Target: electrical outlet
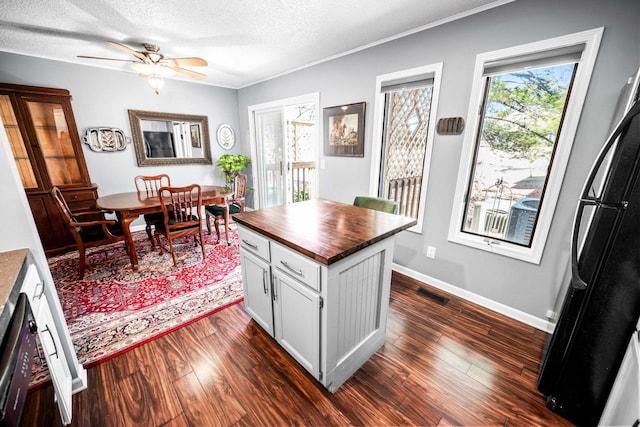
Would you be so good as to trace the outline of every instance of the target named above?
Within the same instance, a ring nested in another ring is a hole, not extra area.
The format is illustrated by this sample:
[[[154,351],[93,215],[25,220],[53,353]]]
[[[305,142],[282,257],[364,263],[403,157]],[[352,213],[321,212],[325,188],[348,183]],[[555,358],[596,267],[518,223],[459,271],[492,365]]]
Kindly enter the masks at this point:
[[[555,312],[552,310],[547,310],[546,315],[548,319],[553,319],[555,316]]]
[[[436,255],[436,248],[432,246],[428,246],[427,248],[426,255],[429,258],[434,259]]]

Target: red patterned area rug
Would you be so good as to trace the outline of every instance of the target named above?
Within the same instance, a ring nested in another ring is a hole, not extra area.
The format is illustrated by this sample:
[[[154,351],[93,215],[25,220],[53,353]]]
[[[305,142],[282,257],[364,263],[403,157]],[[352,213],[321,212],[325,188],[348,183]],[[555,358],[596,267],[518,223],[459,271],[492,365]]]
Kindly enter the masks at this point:
[[[88,368],[176,329],[241,301],[243,297],[237,230],[229,229],[230,246],[223,240],[217,245],[215,233],[210,236],[205,232],[206,257],[203,263],[200,245],[195,246],[192,237],[174,242],[178,267],[174,267],[168,248],[161,256],[157,248],[153,251],[145,231],[133,232],[139,263],[139,271],[133,271],[123,244],[119,243],[88,251],[86,272],[83,280],[77,280],[78,252],[74,251],[48,260],[73,343],[80,363]],[[47,368],[37,358],[30,383],[32,388],[49,380]]]

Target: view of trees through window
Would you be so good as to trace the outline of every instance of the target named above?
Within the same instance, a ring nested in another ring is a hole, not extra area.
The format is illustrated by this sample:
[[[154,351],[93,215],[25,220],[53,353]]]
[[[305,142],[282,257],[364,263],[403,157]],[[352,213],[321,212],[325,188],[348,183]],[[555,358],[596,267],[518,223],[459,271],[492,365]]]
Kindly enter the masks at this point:
[[[480,235],[492,240],[502,240],[525,246],[531,245],[539,210],[543,201],[546,182],[551,168],[555,149],[577,64],[575,63],[556,65],[533,69],[517,70],[485,77],[485,95],[476,146],[472,173],[468,184],[465,213],[462,231]]]

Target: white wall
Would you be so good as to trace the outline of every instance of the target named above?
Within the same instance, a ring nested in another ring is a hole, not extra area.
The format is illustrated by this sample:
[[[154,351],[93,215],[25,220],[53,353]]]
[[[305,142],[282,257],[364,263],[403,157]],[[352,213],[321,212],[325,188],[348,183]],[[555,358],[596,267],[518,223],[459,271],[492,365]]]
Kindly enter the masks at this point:
[[[375,80],[378,75],[438,62],[444,62],[438,117],[465,117],[468,107],[475,57],[480,53],[604,26],[604,35],[546,248],[540,265],[531,264],[448,242],[447,235],[460,159],[463,136],[435,136],[423,234],[404,232],[397,237],[394,262],[440,285],[450,285],[464,294],[477,296],[543,320],[548,309],[554,309],[567,272],[571,223],[582,183],[608,133],[616,99],[626,80],[639,67],[639,42],[640,3],[636,0],[618,0],[603,2],[596,0],[519,0],[491,10],[440,26],[240,90],[238,95],[242,138],[248,140],[246,106],[318,91],[322,108],[353,102],[367,101],[364,158],[325,157],[326,168],[319,171],[319,197],[350,203],[355,195],[367,193],[369,186]],[[427,259],[424,253],[425,245],[436,246],[437,259]]]

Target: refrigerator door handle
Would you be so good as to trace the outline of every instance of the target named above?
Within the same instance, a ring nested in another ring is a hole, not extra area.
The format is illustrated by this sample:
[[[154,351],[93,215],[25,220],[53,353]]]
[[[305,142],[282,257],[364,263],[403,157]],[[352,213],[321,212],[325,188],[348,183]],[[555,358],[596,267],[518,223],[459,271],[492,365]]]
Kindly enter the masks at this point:
[[[587,287],[587,283],[581,278],[578,263],[578,248],[579,244],[578,240],[580,227],[585,205],[598,205],[595,201],[591,201],[581,200],[578,205],[577,212],[575,217],[574,228],[572,236],[571,249],[571,267],[572,275],[571,286],[577,290],[585,290]]]
[[[613,218],[610,218],[610,236],[614,235],[620,224],[621,219],[628,202],[612,203],[604,203],[599,200],[585,199],[581,199],[578,205],[574,222],[574,227],[571,241],[570,256],[572,278],[571,279],[571,286],[576,290],[585,290],[589,285],[583,278],[581,274],[578,257],[580,257],[579,251],[581,247],[580,236],[580,231],[583,227],[583,220],[585,207],[594,207],[595,211],[585,217],[590,221],[585,228],[589,228],[593,225],[591,223],[598,214],[598,211],[603,212],[608,212],[609,218],[614,213]],[[584,238],[587,238],[586,233]]]
[[[577,290],[585,290],[588,285],[581,277],[578,264],[579,236],[583,213],[585,206],[601,206],[616,207],[619,209],[626,209],[627,201],[609,203],[603,202],[600,194],[589,195],[597,176],[598,171],[607,157],[607,153],[614,148],[618,141],[618,138],[630,123],[640,109],[640,101],[636,101],[629,110],[627,114],[622,118],[600,152],[595,162],[584,186],[581,199],[578,206],[574,222],[574,227],[571,244],[571,267],[572,275],[571,286]],[[608,172],[605,180],[609,179]]]

